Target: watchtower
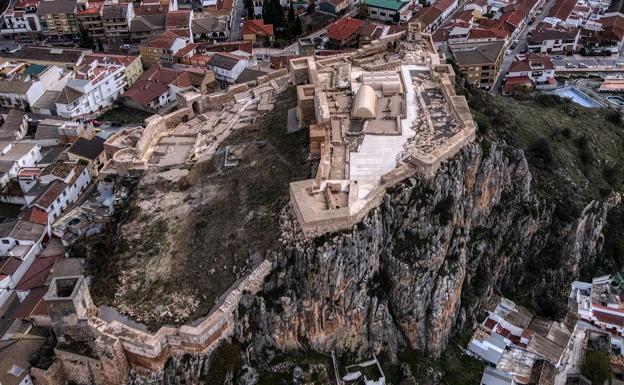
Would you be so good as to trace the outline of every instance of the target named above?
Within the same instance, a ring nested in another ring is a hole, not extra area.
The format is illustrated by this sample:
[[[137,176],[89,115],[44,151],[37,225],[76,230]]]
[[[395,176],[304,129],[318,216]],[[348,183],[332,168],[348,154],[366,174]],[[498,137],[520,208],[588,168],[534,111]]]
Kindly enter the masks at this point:
[[[84,341],[89,341],[94,339],[92,331],[88,324],[88,317],[95,309],[89,292],[87,283],[84,276],[68,276],[64,277],[57,277],[53,279],[48,291],[44,297],[44,301],[50,317],[52,326],[58,340],[63,342]]]

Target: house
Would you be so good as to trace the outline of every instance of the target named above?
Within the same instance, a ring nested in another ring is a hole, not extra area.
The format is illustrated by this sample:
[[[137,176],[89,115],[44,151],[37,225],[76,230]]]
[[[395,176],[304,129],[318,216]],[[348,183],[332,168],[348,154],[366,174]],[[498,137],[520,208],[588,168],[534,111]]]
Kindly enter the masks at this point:
[[[130,30],[130,42],[139,44],[161,34],[165,29],[165,14],[143,15],[137,16],[131,21]]]
[[[30,361],[31,357],[40,350],[43,345],[47,342],[47,338],[34,334],[21,334],[8,339],[0,341],[0,382],[4,385],[29,385],[33,383],[30,373],[31,364]]]
[[[192,86],[189,74],[183,71],[173,69],[163,68],[159,65],[155,64],[145,71],[141,76],[124,94],[122,98],[123,103],[129,106],[149,111],[157,111],[161,108],[165,107],[176,101],[176,96],[179,91],[191,88]]]
[[[96,59],[85,65],[78,70],[74,79],[70,80],[67,84],[61,91],[55,103],[58,116],[66,118],[76,118],[99,113],[103,109],[111,106],[114,102],[123,92],[126,83],[124,77],[124,65],[105,61],[100,62]]]
[[[19,0],[7,8],[3,15],[4,25],[0,32],[2,36],[8,39],[14,40],[25,41],[23,40],[34,42],[39,38],[41,31],[41,27],[38,16],[35,14],[41,0]]]
[[[342,49],[352,47],[357,47],[358,45],[359,34],[364,24],[364,21],[358,19],[348,18],[341,18],[328,26],[326,35],[328,39],[327,46],[328,49]]]
[[[40,121],[37,126],[34,137],[31,141],[42,147],[50,147],[57,146],[60,144],[71,144],[79,137],[85,135],[85,128],[83,123],[79,121],[60,120],[60,119],[47,118]]]
[[[586,55],[618,55],[622,47],[624,39],[624,16],[620,15],[615,15],[601,18],[597,21],[601,24],[600,30],[590,30],[585,28],[581,30],[579,42],[580,53]]]
[[[215,16],[207,15],[200,18],[193,18],[191,29],[193,36],[193,42],[211,41],[209,42],[218,41],[223,41],[228,39],[230,35],[230,27],[228,18],[224,16]]]
[[[0,78],[0,106],[21,109],[25,111],[30,111],[32,106],[48,91],[57,91],[63,88],[65,84],[69,81],[71,74],[56,66],[28,65],[24,63],[5,63],[0,64],[0,68],[4,76]]]
[[[232,54],[223,52],[224,53],[215,53],[207,63],[207,67],[213,71],[216,79],[229,84],[234,84],[239,76],[247,66],[248,62],[246,59]]]
[[[80,35],[79,27],[76,15],[77,11],[77,0],[45,0],[40,2],[39,6],[35,14],[39,17],[43,36],[51,42],[75,42],[79,41]]]
[[[48,234],[47,226],[40,224],[19,219],[11,219],[0,222],[0,306],[4,306],[8,299],[14,294],[13,291],[35,260],[36,256],[40,254],[43,248],[42,242]]]
[[[66,162],[58,161],[46,167],[42,171],[38,177],[39,185],[37,190],[41,191],[39,195],[31,202],[30,207],[34,210],[41,210],[47,214],[48,224],[52,224],[68,207],[75,203],[87,188],[92,179],[87,166],[74,162]]]
[[[89,170],[92,175],[97,176],[107,160],[107,156],[104,150],[104,144],[105,140],[99,136],[94,136],[88,139],[83,137],[78,138],[67,151],[68,158],[73,161],[81,162],[85,162],[89,165]]]
[[[364,7],[366,15],[368,18],[377,20],[398,22],[400,18],[400,13],[404,11],[409,7],[410,3],[409,1],[393,0],[362,0],[360,7]]]
[[[103,4],[101,16],[103,30],[106,41],[109,45],[114,45],[118,46],[124,42],[128,42],[130,38],[130,25],[131,21],[134,17],[134,8],[132,3],[108,4]]]
[[[187,41],[174,33],[170,31],[166,31],[162,34],[146,41],[139,46],[139,49],[143,64],[146,69],[157,63],[173,63],[175,54],[187,45]]]
[[[573,27],[552,27],[542,24],[531,35],[527,37],[527,48],[528,52],[537,53],[562,53],[571,54],[577,51],[580,34],[580,29]]]
[[[557,82],[555,78],[555,67],[549,56],[538,54],[527,54],[524,59],[512,62],[507,73],[505,85],[503,89],[503,93],[512,93],[518,85],[524,85],[532,89],[551,89],[557,87]]]
[[[123,72],[126,83],[126,87],[130,87],[143,73],[143,66],[141,58],[139,55],[131,55],[102,52],[96,52],[85,56],[81,64],[86,65],[96,60],[100,63],[121,65],[124,67]]]
[[[496,82],[499,75],[499,71],[504,55],[505,41],[497,40],[498,41],[474,43],[463,43],[449,44],[449,48],[458,66],[465,75],[466,79],[476,87],[490,89]]]
[[[414,18],[420,22],[424,32],[431,33],[439,26],[458,8],[458,0],[438,0],[431,5],[423,8],[418,11],[414,17]]]
[[[41,158],[41,147],[37,144],[25,142],[2,142],[0,145],[0,185],[5,186],[9,179],[16,177],[20,168],[25,167],[33,167]]]
[[[545,22],[550,24],[553,26],[564,25],[571,15],[574,8],[577,4],[577,0],[556,0],[552,7],[550,9],[547,16],[544,19]]]
[[[348,10],[349,6],[349,0],[328,0],[319,4],[318,7],[321,11],[329,13],[338,16],[342,15]]]
[[[10,141],[21,140],[26,135],[28,127],[28,122],[27,115],[21,111],[16,109],[10,109],[6,116],[3,123],[0,127],[0,141]]]
[[[73,48],[42,46],[27,45],[16,51],[0,53],[0,60],[11,62],[24,62],[28,64],[36,64],[48,66],[56,66],[65,69],[75,69],[87,53],[91,53],[91,50],[77,48]]]
[[[192,43],[192,33],[188,33],[192,30],[193,10],[179,10],[177,11],[171,11],[166,13],[165,24],[165,28],[166,30],[175,32],[179,34],[182,33],[185,37],[190,38],[189,42]]]
[[[594,278],[591,283],[576,281],[572,283],[572,288],[569,297],[571,301],[574,305],[573,310],[577,315],[579,319],[592,324],[603,330],[623,338],[624,334],[624,273],[611,274]]]
[[[274,35],[273,25],[269,24],[265,24],[261,19],[255,19],[251,20],[244,20],[243,25],[242,32],[244,41],[248,41],[254,44],[267,44],[273,41]]]

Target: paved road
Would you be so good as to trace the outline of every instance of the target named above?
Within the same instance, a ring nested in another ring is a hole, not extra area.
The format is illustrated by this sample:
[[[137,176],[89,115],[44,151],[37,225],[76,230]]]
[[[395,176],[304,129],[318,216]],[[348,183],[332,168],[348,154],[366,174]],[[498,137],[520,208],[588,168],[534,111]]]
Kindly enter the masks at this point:
[[[559,66],[564,67],[568,64],[573,64],[578,67],[581,63],[591,67],[596,67],[609,68],[613,67],[618,63],[624,63],[624,53],[621,53],[618,55],[595,57],[590,57],[578,55],[578,54],[569,56],[561,55],[554,55],[551,57],[554,64],[559,67]],[[624,71],[624,68],[621,69]]]
[[[244,0],[234,0],[234,8],[231,23],[230,39],[233,41],[241,40],[242,37],[241,32],[240,25],[244,8]]]
[[[541,13],[537,15],[535,21],[530,25],[527,24],[517,37],[518,43],[509,55],[506,54],[499,70],[499,74],[494,86],[490,92],[494,94],[500,93],[501,84],[504,79],[507,72],[516,55],[526,48],[527,44],[527,36],[528,32],[534,30],[535,26],[540,23],[544,19],[555,2],[554,0],[546,0],[543,5],[543,9]]]

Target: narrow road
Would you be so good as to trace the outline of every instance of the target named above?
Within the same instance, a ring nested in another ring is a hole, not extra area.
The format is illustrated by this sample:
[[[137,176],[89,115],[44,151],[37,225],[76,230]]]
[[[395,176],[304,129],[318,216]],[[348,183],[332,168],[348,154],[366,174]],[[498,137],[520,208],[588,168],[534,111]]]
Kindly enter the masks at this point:
[[[233,13],[230,28],[230,41],[237,41],[242,39],[242,37],[240,25],[242,20],[242,16],[244,7],[244,3],[243,0],[234,0],[233,8]]]
[[[527,24],[516,38],[519,42],[509,55],[505,54],[503,61],[499,70],[498,76],[495,84],[489,92],[493,94],[499,94],[502,82],[506,75],[508,70],[516,55],[518,54],[527,47],[527,36],[528,32],[534,30],[537,24],[543,21],[546,16],[555,2],[555,0],[546,0],[542,6],[543,8],[542,12],[538,15],[536,15],[535,21],[530,25]]]

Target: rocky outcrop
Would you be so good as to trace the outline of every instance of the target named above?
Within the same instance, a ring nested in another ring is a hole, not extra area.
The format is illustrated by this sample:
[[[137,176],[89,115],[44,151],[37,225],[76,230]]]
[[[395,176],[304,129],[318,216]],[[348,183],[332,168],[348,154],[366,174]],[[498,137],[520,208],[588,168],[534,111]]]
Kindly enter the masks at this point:
[[[494,144],[483,149],[477,144],[472,144],[444,165],[432,179],[415,177],[388,191],[382,204],[353,229],[308,240],[304,239],[290,210],[286,209],[282,215],[283,247],[274,252],[274,271],[266,278],[263,296],[245,296],[239,309],[238,336],[258,350],[268,346],[286,350],[307,346],[320,351],[354,352],[362,355],[383,350],[393,355],[402,344],[433,355],[442,352],[454,330],[473,318],[494,291],[518,296],[555,290],[564,299],[570,282],[582,265],[595,257],[602,245],[602,228],[609,209],[620,202],[617,194],[604,201],[592,201],[576,219],[560,214],[566,210],[532,194],[529,166],[522,151],[503,144]]]

